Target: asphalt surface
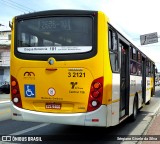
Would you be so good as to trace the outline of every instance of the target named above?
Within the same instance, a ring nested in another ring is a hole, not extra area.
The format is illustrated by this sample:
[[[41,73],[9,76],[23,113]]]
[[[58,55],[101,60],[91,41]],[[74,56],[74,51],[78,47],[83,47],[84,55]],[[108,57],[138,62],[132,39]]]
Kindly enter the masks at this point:
[[[126,138],[128,137],[137,135],[138,137],[142,135],[146,135],[149,128],[160,106],[160,87],[156,87],[156,96],[152,97],[151,104],[146,106],[140,110],[136,120],[135,122],[131,122],[128,120],[126,120],[120,124],[119,125],[107,128],[92,127],[74,126],[55,124],[44,123],[24,122],[11,120],[10,117],[9,107],[10,103],[10,96],[8,95],[0,95],[0,107],[1,111],[0,115],[4,117],[4,114],[8,114],[5,119],[0,121],[0,135],[15,136],[21,136],[19,137],[28,136],[34,136],[41,137],[42,135],[43,140],[47,140],[48,141],[44,141],[44,143],[51,143],[55,144],[59,143],[63,144],[70,143],[80,143],[107,144],[132,144],[139,143],[139,141],[124,141],[120,139],[124,137]],[[113,141],[108,141],[108,140],[112,140]],[[41,142],[38,143],[43,143]]]

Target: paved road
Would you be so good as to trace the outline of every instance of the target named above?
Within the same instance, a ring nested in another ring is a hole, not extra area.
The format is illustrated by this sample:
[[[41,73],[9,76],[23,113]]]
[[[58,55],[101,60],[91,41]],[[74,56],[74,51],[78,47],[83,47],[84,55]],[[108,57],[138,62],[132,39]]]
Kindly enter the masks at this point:
[[[0,103],[2,103],[4,101],[10,101],[10,94],[0,94]]]
[[[4,103],[0,103],[0,125],[1,123],[1,122],[6,120],[11,119],[11,113],[10,106],[10,102],[6,102]],[[1,132],[1,128],[0,130]]]
[[[0,122],[0,135],[17,136],[23,137],[28,136],[34,136],[41,137],[42,135],[42,140],[45,140],[46,137],[49,141],[49,139],[53,139],[51,143],[60,143],[61,144],[66,143],[68,137],[73,143],[79,143],[107,144],[119,144],[123,142],[121,141],[116,141],[117,138],[125,136],[126,137],[134,135],[138,135],[140,136],[144,134],[150,122],[158,109],[159,109],[160,105],[159,106],[160,100],[160,87],[156,87],[156,96],[152,98],[151,103],[150,105],[146,105],[145,107],[141,109],[135,122],[130,122],[127,120],[116,126],[107,128],[93,127],[72,126],[55,124],[43,123],[24,122],[20,122],[12,120],[9,118]],[[129,142],[127,141],[122,143],[129,144],[137,143],[139,141],[133,141]],[[113,137],[115,141],[105,141],[108,139],[112,137],[113,136],[115,137]],[[44,143],[49,143],[51,142],[47,141]]]

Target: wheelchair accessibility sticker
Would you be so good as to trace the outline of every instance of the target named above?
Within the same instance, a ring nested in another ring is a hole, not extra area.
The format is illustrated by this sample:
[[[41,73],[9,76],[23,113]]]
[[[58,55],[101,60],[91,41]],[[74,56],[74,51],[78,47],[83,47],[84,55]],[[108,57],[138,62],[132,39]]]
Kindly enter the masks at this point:
[[[35,97],[35,85],[24,85],[25,91],[25,97]]]

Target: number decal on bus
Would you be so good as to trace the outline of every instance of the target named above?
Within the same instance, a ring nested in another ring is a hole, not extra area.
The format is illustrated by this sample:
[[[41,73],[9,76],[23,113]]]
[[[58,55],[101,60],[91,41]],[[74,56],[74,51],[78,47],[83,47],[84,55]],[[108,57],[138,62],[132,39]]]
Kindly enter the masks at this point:
[[[85,77],[85,72],[81,73],[83,72],[68,72],[68,77]]]

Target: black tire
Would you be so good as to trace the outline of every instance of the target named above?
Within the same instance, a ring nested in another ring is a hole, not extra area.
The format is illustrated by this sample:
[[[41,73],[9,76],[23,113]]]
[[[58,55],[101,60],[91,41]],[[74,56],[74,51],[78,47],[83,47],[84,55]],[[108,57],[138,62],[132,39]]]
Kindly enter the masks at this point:
[[[131,116],[130,117],[130,118],[132,122],[136,120],[138,112],[138,101],[137,96],[135,96],[133,106],[133,112]]]
[[[145,104],[148,105],[151,103],[151,99]]]
[[[151,91],[151,97],[155,96],[154,95],[153,92],[153,88]]]
[[[5,94],[10,94],[10,91],[6,91],[8,92],[5,92]]]

